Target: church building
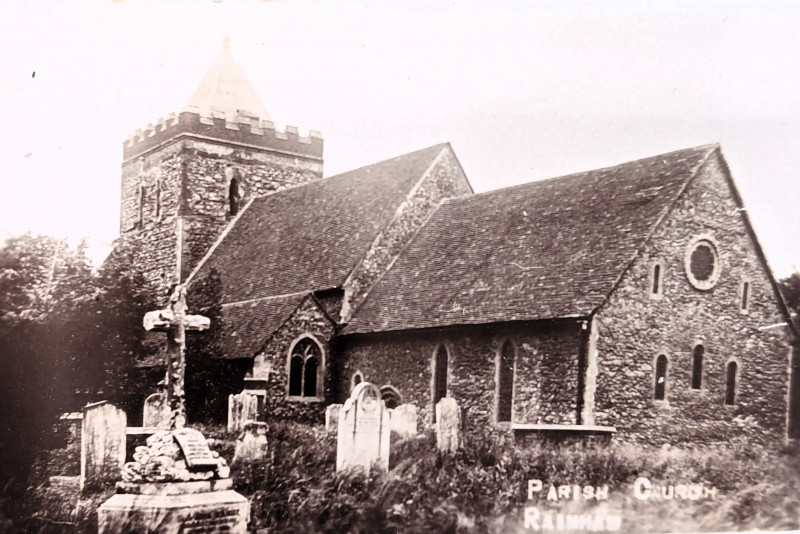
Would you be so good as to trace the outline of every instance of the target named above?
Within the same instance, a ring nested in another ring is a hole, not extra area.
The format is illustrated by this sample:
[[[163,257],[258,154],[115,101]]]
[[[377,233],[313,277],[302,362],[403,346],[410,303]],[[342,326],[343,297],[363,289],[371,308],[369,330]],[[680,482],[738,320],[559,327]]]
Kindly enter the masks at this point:
[[[437,145],[323,179],[323,137],[316,131],[302,137],[294,126],[279,132],[226,46],[183,110],[137,133],[123,144],[121,238],[136,245],[136,262],[150,284],[162,293],[178,279],[192,288],[212,278],[220,283],[222,318],[216,325],[226,359],[242,361],[249,370],[243,386],[262,398],[266,416],[321,421],[327,405],[344,401],[355,384],[365,380],[379,385],[388,406],[415,403],[423,426],[433,423],[435,402],[449,395],[463,408],[467,424],[515,431],[613,434],[615,440],[657,443],[704,442],[738,437],[775,443],[800,436],[800,353],[789,317],[718,144],[691,148],[598,170],[475,194],[450,144]]]

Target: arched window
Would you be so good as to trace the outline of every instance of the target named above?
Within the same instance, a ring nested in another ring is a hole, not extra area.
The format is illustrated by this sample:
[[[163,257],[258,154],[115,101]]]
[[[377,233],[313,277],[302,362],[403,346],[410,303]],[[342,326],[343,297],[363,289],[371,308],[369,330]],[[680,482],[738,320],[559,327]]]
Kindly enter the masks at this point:
[[[231,179],[228,192],[229,210],[230,215],[234,215],[238,214],[240,197],[239,184],[237,177],[233,176]]]
[[[402,404],[402,397],[398,390],[392,386],[388,385],[385,385],[380,388],[381,398],[384,402],[386,408],[393,409]]]
[[[654,395],[654,400],[665,400],[666,398],[667,374],[668,360],[666,355],[662,354],[656,358],[655,374]]]
[[[361,371],[357,371],[352,375],[351,382],[351,391],[359,384],[364,380],[363,375]]]
[[[433,407],[433,418],[435,421],[435,407],[438,402],[447,395],[447,382],[448,360],[448,353],[445,345],[440,345],[436,350],[434,358],[432,401]]]
[[[291,351],[289,365],[289,397],[320,397],[320,373],[322,362],[322,351],[319,345],[310,337],[303,337],[294,344]]]
[[[737,376],[738,366],[735,361],[730,361],[726,366],[726,381],[725,404],[728,405],[734,405],[736,401],[736,396]]]
[[[506,341],[502,346],[498,360],[497,381],[497,422],[510,422],[512,419],[513,396],[515,361],[515,350],[513,345],[510,341]]]
[[[692,369],[691,388],[697,390],[701,389],[702,383],[703,360],[704,354],[704,347],[702,344],[698,344],[693,350],[692,365]]]

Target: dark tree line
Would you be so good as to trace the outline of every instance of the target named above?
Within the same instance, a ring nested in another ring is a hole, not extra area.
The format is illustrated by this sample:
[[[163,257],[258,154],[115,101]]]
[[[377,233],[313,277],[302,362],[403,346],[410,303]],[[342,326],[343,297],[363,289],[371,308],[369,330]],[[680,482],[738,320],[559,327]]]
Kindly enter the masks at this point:
[[[86,255],[85,242],[71,249],[66,242],[47,237],[35,237],[28,234],[8,239],[0,249],[0,361],[2,365],[4,386],[0,389],[0,472],[5,480],[22,481],[34,455],[40,450],[54,446],[53,424],[60,413],[79,410],[86,402],[106,399],[124,406],[137,386],[135,369],[137,360],[147,354],[142,318],[144,311],[152,308],[151,297],[144,292],[144,279],[133,271],[126,251],[119,246],[98,272],[94,272]]]

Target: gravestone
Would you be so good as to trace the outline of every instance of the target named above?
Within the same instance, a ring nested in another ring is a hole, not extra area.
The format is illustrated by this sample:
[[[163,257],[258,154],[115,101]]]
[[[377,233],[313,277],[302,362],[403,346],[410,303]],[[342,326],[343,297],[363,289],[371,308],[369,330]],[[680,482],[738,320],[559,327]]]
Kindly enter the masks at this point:
[[[417,435],[418,413],[417,406],[413,404],[403,404],[391,411],[391,430],[395,432],[403,438]]]
[[[267,423],[262,422],[251,421],[245,424],[244,429],[238,438],[235,446],[235,450],[233,462],[241,461],[248,462],[256,462],[266,458],[268,451],[268,441],[267,437],[268,427]]]
[[[436,426],[437,446],[439,451],[450,453],[456,452],[461,444],[461,413],[455,399],[451,397],[444,397],[435,405],[436,415]]]
[[[170,427],[170,417],[171,413],[164,393],[156,392],[147,397],[144,403],[143,418],[142,426],[146,428],[150,428],[168,430]]]
[[[325,427],[326,431],[331,432],[337,432],[338,426],[339,417],[339,413],[343,405],[341,404],[331,404],[326,408],[325,417]]]
[[[89,404],[83,408],[83,414],[81,438],[81,460],[80,487],[83,488],[87,481],[98,480],[118,480],[125,460],[126,446],[126,434],[127,418],[124,411],[105,401]]]
[[[227,428],[229,432],[242,431],[248,422],[258,420],[258,397],[246,391],[240,392],[242,393],[229,395],[228,410],[228,419]]]
[[[351,396],[340,410],[337,434],[337,471],[350,469],[368,472],[373,465],[383,471],[388,471],[391,436],[389,414],[381,397],[379,389],[373,384],[363,381],[353,389]]]

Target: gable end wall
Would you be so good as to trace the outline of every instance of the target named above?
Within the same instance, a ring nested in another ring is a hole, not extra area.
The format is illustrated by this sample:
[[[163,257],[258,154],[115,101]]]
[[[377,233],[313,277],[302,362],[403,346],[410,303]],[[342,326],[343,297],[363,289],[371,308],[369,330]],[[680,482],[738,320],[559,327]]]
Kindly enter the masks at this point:
[[[379,233],[364,256],[356,266],[344,285],[346,292],[341,312],[341,322],[346,323],[354,311],[363,301],[371,288],[380,277],[388,270],[407,244],[424,224],[443,199],[471,195],[472,190],[453,152],[448,146],[442,149],[432,166],[398,209],[396,215],[386,228]]]
[[[756,440],[781,440],[785,435],[788,364],[787,332],[782,327],[764,328],[784,321],[775,293],[726,180],[726,169],[717,150],[693,179],[596,316],[597,340],[597,376],[593,410],[595,424],[616,426],[623,440],[639,440],[652,443],[711,442],[742,436]],[[697,290],[688,282],[684,269],[684,256],[689,240],[703,233],[716,239],[722,271],[716,286],[706,291]],[[654,401],[655,359],[660,352],[668,355],[667,402]],[[724,405],[726,365],[732,359],[739,363],[737,403],[733,407]],[[698,342],[705,346],[702,389],[691,390],[692,350]],[[652,263],[661,262],[663,273],[663,298],[650,298]],[[746,279],[752,284],[749,311],[744,315],[739,309],[741,283]]]

